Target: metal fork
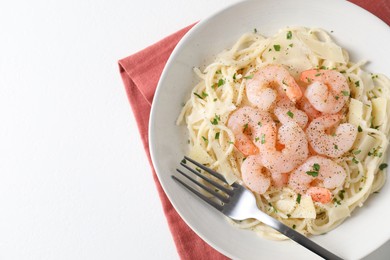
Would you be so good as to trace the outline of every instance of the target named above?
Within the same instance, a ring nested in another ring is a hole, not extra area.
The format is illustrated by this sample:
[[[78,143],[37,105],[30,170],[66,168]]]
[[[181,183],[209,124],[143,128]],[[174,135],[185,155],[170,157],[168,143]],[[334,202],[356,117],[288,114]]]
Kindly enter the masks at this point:
[[[243,186],[236,183],[231,184],[231,188],[227,188],[217,182],[202,174],[199,169],[195,170],[185,163],[188,161],[225,183],[227,183],[224,177],[215,171],[201,164],[186,156],[184,158],[180,164],[183,167],[204,180],[216,188],[211,188],[199,182],[181,170],[176,168],[178,172],[209,193],[213,195],[215,199],[211,199],[200,192],[174,176],[171,176],[174,180],[183,185],[203,200],[225,215],[235,220],[242,220],[250,218],[254,218],[269,226],[283,234],[299,244],[310,250],[325,259],[343,259],[325,249],[312,241],[308,238],[258,209],[254,195],[247,189]],[[213,189],[217,189],[222,192],[217,192]]]

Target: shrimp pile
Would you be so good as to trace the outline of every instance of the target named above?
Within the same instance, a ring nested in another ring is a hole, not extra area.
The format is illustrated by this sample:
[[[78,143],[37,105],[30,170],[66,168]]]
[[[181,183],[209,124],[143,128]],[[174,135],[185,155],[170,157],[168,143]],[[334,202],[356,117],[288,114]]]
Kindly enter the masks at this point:
[[[227,125],[235,135],[235,148],[245,156],[245,160],[241,166],[242,180],[247,187],[257,194],[263,194],[270,189],[288,187],[300,195],[310,196],[313,201],[323,204],[331,203],[334,189],[343,186],[347,175],[345,169],[334,160],[342,156],[350,150],[356,140],[358,128],[350,123],[345,123],[346,111],[345,107],[348,101],[350,90],[347,80],[341,73],[334,70],[314,69],[303,71],[300,75],[299,79],[295,79],[282,65],[268,65],[259,69],[246,83],[246,93],[248,104],[238,108],[230,114]]]
[[[352,62],[346,49],[338,45],[326,31],[318,28],[287,27],[270,37],[264,37],[255,31],[243,34],[233,45],[217,54],[211,63],[193,69],[200,80],[193,88],[177,120],[177,125],[185,121],[187,128],[188,156],[225,176],[227,186],[236,182],[245,186],[253,192],[259,209],[304,234],[322,235],[338,226],[369,198],[372,193],[379,191],[386,181],[386,153],[389,142],[390,126],[390,80],[383,74],[371,73],[364,70],[365,61]],[[238,223],[231,223],[241,228],[253,230],[261,236],[272,239],[286,239],[282,235],[258,221],[249,219]]]

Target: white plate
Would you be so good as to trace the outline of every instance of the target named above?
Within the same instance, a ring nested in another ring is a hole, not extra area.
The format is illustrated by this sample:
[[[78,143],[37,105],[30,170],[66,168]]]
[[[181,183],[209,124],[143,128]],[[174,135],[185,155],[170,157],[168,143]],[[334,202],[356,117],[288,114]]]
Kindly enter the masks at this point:
[[[222,215],[200,201],[173,181],[170,176],[175,170],[186,150],[187,143],[185,127],[176,126],[175,121],[182,107],[181,104],[189,98],[192,89],[197,80],[192,69],[196,66],[202,66],[213,60],[216,54],[229,47],[244,33],[257,28],[258,32],[267,36],[273,35],[281,28],[288,26],[320,27],[331,32],[336,42],[348,50],[352,61],[371,60],[366,69],[372,72],[383,73],[390,76],[390,53],[388,49],[390,45],[390,31],[388,26],[370,13],[346,1],[336,0],[321,1],[305,0],[263,0],[244,2],[231,6],[196,25],[179,43],[172,54],[164,70],[155,95],[150,120],[150,148],[153,163],[160,181],[172,204],[187,224],[208,243],[222,253],[234,259],[253,259],[257,258],[270,259],[278,258],[293,259],[316,259],[317,256],[291,241],[268,241],[249,231],[237,229],[229,224]],[[388,204],[390,197],[390,186],[388,182],[379,194],[375,194],[365,203],[364,207],[355,210],[350,218],[337,228],[325,235],[313,237],[314,241],[344,258],[351,259],[362,258],[390,239],[390,227],[388,223],[390,216],[390,208]]]

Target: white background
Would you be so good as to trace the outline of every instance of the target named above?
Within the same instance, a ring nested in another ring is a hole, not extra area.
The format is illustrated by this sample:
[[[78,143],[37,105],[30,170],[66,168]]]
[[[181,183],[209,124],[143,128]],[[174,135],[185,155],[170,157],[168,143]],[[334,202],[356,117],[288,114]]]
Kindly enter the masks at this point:
[[[152,176],[118,70],[117,61],[196,21],[200,20],[238,0],[155,1],[151,0],[133,1],[77,1],[9,1],[1,0],[0,5],[0,259],[179,259],[168,229]],[[390,241],[366,259],[385,259],[390,253]]]

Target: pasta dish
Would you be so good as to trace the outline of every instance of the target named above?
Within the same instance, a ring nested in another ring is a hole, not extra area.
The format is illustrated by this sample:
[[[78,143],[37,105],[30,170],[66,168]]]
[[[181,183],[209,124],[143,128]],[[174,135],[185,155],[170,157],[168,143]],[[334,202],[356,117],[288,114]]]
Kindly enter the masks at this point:
[[[189,157],[223,174],[229,184],[237,182],[249,188],[255,195],[259,209],[305,235],[317,235],[326,233],[342,223],[357,207],[361,207],[368,197],[379,190],[385,184],[386,153],[388,142],[390,106],[390,80],[384,75],[370,73],[362,69],[367,61],[351,62],[347,51],[335,43],[328,33],[322,29],[298,27],[287,27],[271,37],[264,37],[255,30],[241,36],[232,47],[219,53],[211,64],[193,70],[201,80],[193,89],[178,118],[177,124],[185,123],[188,129]],[[228,220],[238,227],[252,230],[269,239],[287,239],[283,235],[254,219],[242,221]]]

